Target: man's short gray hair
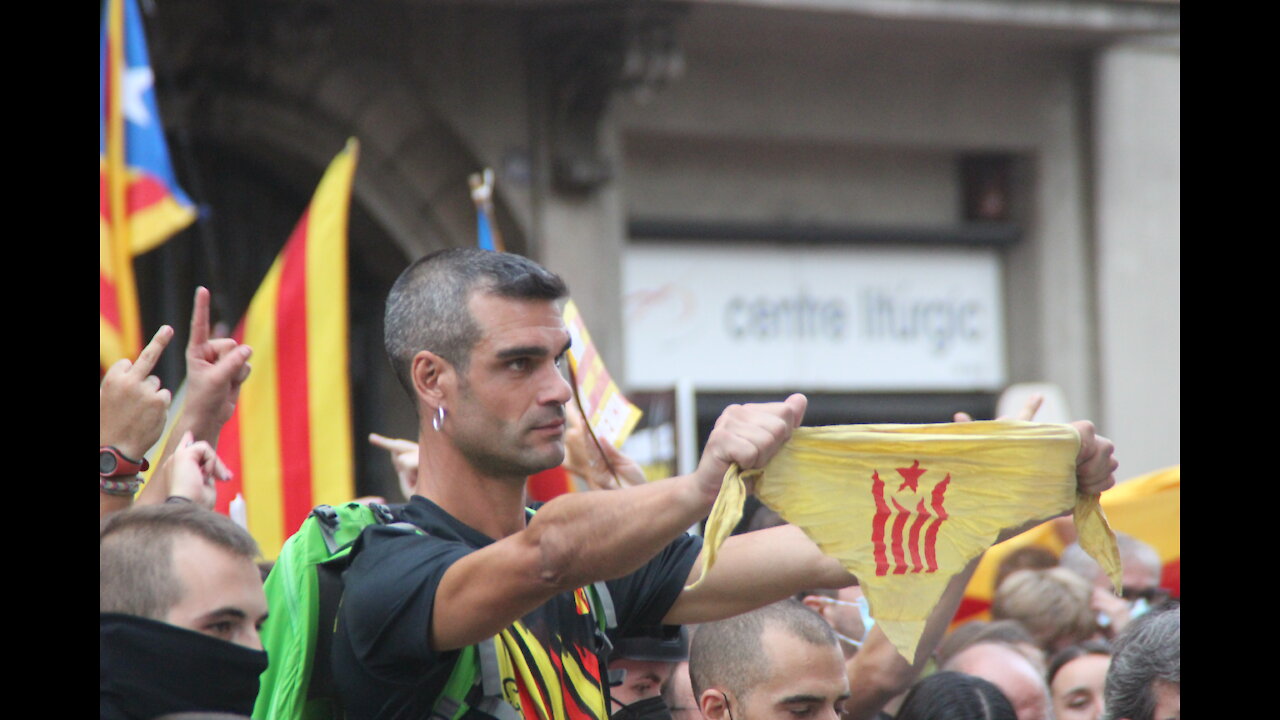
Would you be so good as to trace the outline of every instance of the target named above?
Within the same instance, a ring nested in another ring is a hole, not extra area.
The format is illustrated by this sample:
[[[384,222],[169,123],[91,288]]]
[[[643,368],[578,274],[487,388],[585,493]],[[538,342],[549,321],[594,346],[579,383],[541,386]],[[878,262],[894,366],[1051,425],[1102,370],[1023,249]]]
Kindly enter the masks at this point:
[[[1135,720],[1153,720],[1156,703],[1155,687],[1157,683],[1165,683],[1180,687],[1180,605],[1173,605],[1152,610],[1131,622],[1115,643],[1115,650],[1106,677],[1104,692],[1105,720],[1128,718]]]
[[[512,299],[553,301],[567,296],[568,290],[562,279],[531,260],[518,255],[471,248],[450,248],[431,253],[419,259],[402,272],[389,293],[384,314],[384,341],[388,358],[397,377],[411,398],[415,397],[411,368],[414,356],[423,349],[435,353],[461,371],[467,370],[471,348],[479,341],[481,330],[471,315],[468,303],[473,292],[481,291]]]

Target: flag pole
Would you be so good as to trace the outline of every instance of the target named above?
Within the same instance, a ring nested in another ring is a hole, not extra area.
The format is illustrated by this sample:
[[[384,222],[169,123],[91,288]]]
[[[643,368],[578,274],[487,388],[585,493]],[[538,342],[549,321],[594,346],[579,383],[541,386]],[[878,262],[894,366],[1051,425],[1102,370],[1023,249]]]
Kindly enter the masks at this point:
[[[470,175],[469,180],[472,200],[476,207],[479,241],[482,248],[505,253],[505,246],[494,217],[493,210],[494,173],[491,168],[486,168],[481,172]]]
[[[109,187],[111,250],[115,274],[115,282],[122,340],[122,350],[127,357],[135,356],[141,350],[141,333],[132,261],[132,253],[128,219],[126,215],[126,193],[128,180],[125,172],[124,121],[122,106],[122,87],[124,56],[124,8],[122,0],[108,0],[108,99],[107,156]]]

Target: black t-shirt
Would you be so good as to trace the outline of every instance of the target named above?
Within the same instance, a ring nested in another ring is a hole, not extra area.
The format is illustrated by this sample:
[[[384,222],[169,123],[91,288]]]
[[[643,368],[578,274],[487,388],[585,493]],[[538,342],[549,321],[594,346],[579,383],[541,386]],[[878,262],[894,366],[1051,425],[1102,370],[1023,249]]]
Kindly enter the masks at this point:
[[[435,653],[427,642],[436,588],[447,569],[462,556],[494,541],[457,520],[429,500],[415,495],[400,516],[427,532],[426,536],[377,525],[365,529],[353,550],[354,561],[344,575],[344,595],[337,619],[331,658],[334,681],[346,715],[353,720],[426,718],[447,680],[459,651]],[[585,596],[580,593],[563,593],[527,615],[497,638],[509,700],[524,712],[526,720],[536,720],[540,715],[588,718],[599,715],[599,667],[593,651],[596,625],[586,610]],[[701,538],[683,534],[635,573],[607,583],[618,621],[617,635],[627,635],[628,629],[658,625],[680,593],[701,547]]]

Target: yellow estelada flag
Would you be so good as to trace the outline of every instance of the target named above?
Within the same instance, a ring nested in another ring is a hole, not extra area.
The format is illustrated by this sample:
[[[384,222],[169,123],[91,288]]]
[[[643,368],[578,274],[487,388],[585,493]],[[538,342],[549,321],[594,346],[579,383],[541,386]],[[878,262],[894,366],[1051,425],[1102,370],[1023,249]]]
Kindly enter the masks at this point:
[[[708,520],[703,575],[711,568],[719,545],[739,520],[746,491],[743,480],[756,477],[755,495],[788,522],[801,528],[824,553],[839,560],[859,580],[872,616],[904,658],[911,662],[926,621],[950,579],[995,542],[1001,530],[1072,510],[1082,546],[1106,569],[1119,591],[1120,564],[1114,536],[1096,498],[1076,493],[1076,461],[1080,437],[1072,426],[1008,420],[920,425],[888,424],[798,428],[764,469],[741,474],[735,465],[729,470]]]

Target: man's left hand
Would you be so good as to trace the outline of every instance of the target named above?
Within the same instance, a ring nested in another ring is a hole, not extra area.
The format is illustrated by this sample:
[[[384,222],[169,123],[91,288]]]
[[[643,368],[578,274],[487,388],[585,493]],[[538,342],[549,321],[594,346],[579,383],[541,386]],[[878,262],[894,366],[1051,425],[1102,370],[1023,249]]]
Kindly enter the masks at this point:
[[[1115,486],[1115,472],[1119,465],[1114,456],[1114,443],[1107,438],[1097,434],[1092,422],[1085,420],[1070,423],[1080,433],[1080,448],[1076,459],[1077,481],[1077,492],[1088,495],[1095,495]]]

